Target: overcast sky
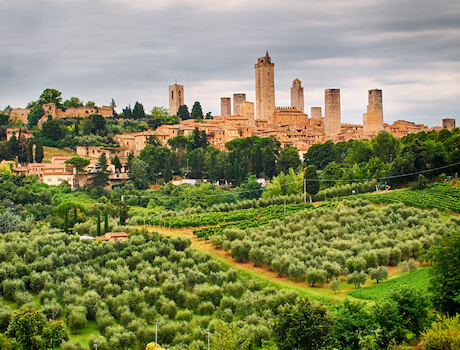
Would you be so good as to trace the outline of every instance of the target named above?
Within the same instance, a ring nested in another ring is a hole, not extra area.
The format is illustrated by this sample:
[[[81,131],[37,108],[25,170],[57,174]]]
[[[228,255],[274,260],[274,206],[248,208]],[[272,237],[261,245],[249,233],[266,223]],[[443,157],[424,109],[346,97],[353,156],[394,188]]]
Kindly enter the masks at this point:
[[[342,123],[362,123],[362,114],[366,111],[368,90],[378,88],[383,90],[384,122],[389,123],[402,119],[430,125],[441,125],[441,118],[456,118],[460,124],[460,2],[456,0],[267,0],[258,1],[224,0],[0,0],[0,106],[25,107],[28,102],[37,100],[45,88],[55,88],[62,92],[64,100],[76,96],[85,101],[92,100],[98,105],[108,105],[113,97],[119,112],[127,105],[140,101],[148,112],[155,106],[168,106],[168,85],[176,83],[184,85],[186,103],[190,109],[195,101],[200,101],[204,111],[220,116],[220,97],[232,97],[234,93],[246,93],[248,101],[255,101],[254,63],[268,51],[275,66],[276,106],[289,106],[292,81],[299,77],[304,88],[305,108],[308,115],[312,106],[324,106],[324,89],[341,88]]]

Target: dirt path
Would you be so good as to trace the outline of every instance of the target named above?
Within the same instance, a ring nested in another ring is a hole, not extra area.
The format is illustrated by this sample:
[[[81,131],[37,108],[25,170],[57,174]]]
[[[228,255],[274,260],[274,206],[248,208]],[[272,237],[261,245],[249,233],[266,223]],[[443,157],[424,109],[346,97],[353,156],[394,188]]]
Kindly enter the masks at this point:
[[[147,226],[147,230],[156,231],[166,237],[175,237],[180,236],[189,238],[191,241],[191,246],[196,249],[211,254],[214,258],[239,270],[267,281],[268,283],[272,283],[282,287],[297,290],[300,294],[307,295],[319,300],[340,300],[346,297],[353,300],[368,301],[355,298],[346,293],[354,288],[350,285],[340,291],[342,292],[336,294],[332,293],[326,284],[321,287],[310,287],[308,283],[304,281],[296,281],[284,276],[281,277],[267,266],[256,266],[251,262],[244,263],[238,262],[230,256],[230,252],[227,252],[222,249],[216,249],[209,240],[199,239],[193,233],[194,228],[168,229],[169,228]],[[344,275],[340,278],[344,281]]]

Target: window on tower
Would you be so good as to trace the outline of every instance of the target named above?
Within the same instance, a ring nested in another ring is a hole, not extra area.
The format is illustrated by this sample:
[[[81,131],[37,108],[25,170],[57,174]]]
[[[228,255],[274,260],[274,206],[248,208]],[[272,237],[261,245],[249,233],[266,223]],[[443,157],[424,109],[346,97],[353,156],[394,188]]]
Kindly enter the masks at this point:
[[[171,91],[171,99],[174,99],[174,91]]]

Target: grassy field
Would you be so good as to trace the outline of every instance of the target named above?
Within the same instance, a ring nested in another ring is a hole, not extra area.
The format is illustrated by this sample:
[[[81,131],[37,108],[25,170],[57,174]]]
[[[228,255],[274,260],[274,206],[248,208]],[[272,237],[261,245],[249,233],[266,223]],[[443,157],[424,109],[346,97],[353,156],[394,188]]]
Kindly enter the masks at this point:
[[[402,203],[406,205],[423,209],[437,209],[442,212],[460,214],[460,188],[458,183],[455,181],[444,182],[433,184],[422,190],[416,190],[416,191],[408,189],[370,194],[365,194],[359,195],[362,197],[369,200],[374,203],[381,204]]]
[[[44,146],[44,156],[43,163],[50,163],[53,156],[72,156],[73,154],[72,150],[67,149],[63,149],[52,147]]]
[[[69,334],[69,342],[76,344],[77,342],[83,345],[87,345],[89,341],[89,337],[93,334],[99,334],[100,332],[95,321],[87,321],[86,326],[80,330],[77,334]]]
[[[365,288],[360,288],[351,291],[347,294],[357,298],[368,300],[381,300],[387,297],[391,291],[403,285],[409,285],[413,287],[421,289],[424,293],[429,294],[428,290],[429,282],[429,267],[421,267],[420,269],[409,274],[404,275],[396,274],[392,276],[389,280],[375,284]]]

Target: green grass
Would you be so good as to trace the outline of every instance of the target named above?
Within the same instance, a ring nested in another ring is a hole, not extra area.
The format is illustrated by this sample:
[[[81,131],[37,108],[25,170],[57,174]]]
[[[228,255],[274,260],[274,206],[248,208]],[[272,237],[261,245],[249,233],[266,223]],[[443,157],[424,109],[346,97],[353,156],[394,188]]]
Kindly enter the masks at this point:
[[[44,156],[43,163],[50,163],[53,156],[72,156],[73,154],[74,153],[70,150],[66,149],[60,149],[60,148],[44,146]]]
[[[6,306],[11,307],[9,308],[13,311],[18,309],[17,303],[16,302],[7,300],[2,297],[1,299],[1,303]]]
[[[397,275],[386,281],[364,288],[354,289],[347,294],[360,299],[379,301],[386,298],[391,291],[401,286],[406,285],[421,289],[424,293],[428,295],[429,277],[429,267],[423,267],[418,270],[403,276]]]
[[[93,198],[85,191],[86,192],[80,191],[76,192],[64,193],[59,193],[55,194],[53,198],[56,202],[60,203],[65,202],[73,202],[81,204],[85,206],[92,205],[98,202],[97,201],[97,200]]]
[[[89,337],[93,334],[98,334],[100,333],[98,328],[97,327],[97,323],[94,321],[87,321],[86,326],[82,329],[76,334],[69,334],[69,342],[74,344],[78,342],[82,345],[87,345],[89,341]]]
[[[408,206],[411,206],[423,209],[437,209],[442,212],[449,213],[460,213],[460,189],[456,183],[452,181],[446,182],[436,183],[429,186],[425,189],[415,191],[408,189],[387,192],[359,195],[362,197],[378,204],[402,203]]]

